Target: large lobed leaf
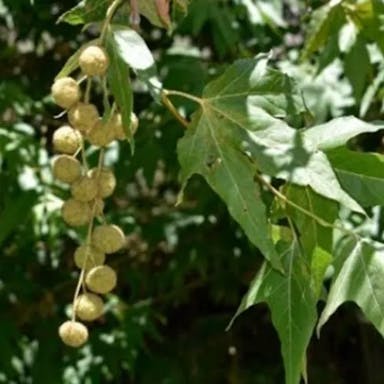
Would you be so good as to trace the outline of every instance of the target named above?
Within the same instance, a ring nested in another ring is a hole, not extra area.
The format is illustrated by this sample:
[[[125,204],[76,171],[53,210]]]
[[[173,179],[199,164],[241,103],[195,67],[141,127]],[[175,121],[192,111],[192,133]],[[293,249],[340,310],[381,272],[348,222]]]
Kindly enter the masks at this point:
[[[360,206],[341,186],[332,166],[323,150],[340,146],[359,133],[378,131],[383,125],[366,123],[351,117],[336,119],[326,124],[303,130],[291,128],[300,126],[302,113],[305,109],[292,81],[284,74],[269,67],[267,56],[261,55],[256,58],[238,61],[228,68],[222,76],[207,85],[199,102],[200,106],[184,136],[179,142],[178,149],[182,181],[184,185],[193,174],[200,174],[225,202],[231,215],[241,226],[252,243],[257,246],[271,264],[266,264],[257,276],[237,313],[261,301],[267,302],[272,312],[272,319],[281,339],[287,383],[298,384],[301,374],[305,375],[305,352],[316,321],[316,305],[322,290],[322,284],[325,272],[332,260],[332,229],[319,226],[319,219],[333,224],[339,211],[336,202],[358,212],[364,212]],[[310,216],[289,208],[288,212],[300,235],[283,254],[281,261],[272,243],[265,206],[260,196],[258,171],[302,187],[291,186],[284,192],[291,201],[306,210]],[[282,264],[285,274],[275,271]]]
[[[241,225],[249,238],[263,253],[267,259],[276,262],[276,255],[271,244],[264,205],[259,196],[259,190],[253,175],[259,170],[266,174],[286,180],[294,184],[309,186],[320,195],[338,202],[355,211],[363,212],[362,208],[342,189],[332,168],[325,154],[318,149],[320,140],[314,128],[304,133],[289,126],[286,121],[293,125],[300,125],[300,114],[304,109],[301,99],[292,82],[286,75],[268,67],[268,58],[263,54],[254,59],[240,60],[228,68],[222,76],[207,85],[200,100],[200,109],[195,113],[191,125],[179,143],[178,150],[182,180],[184,185],[193,174],[201,174],[226,203],[231,214]],[[376,126],[360,122],[358,129],[346,119],[342,137],[335,137],[338,145],[357,133],[376,130]],[[341,120],[337,120],[325,127],[333,130],[343,124]]]

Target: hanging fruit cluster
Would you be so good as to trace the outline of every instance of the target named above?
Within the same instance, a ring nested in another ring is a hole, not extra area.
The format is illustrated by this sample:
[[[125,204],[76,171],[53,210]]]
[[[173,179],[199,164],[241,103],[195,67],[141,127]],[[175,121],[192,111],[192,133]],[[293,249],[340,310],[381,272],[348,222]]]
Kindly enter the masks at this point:
[[[59,181],[70,185],[71,197],[63,204],[61,213],[64,221],[72,227],[89,226],[85,243],[77,248],[74,254],[75,265],[81,270],[73,301],[71,320],[64,322],[59,329],[59,336],[65,344],[74,347],[82,346],[88,340],[88,328],[78,320],[93,321],[103,314],[103,300],[101,296],[114,289],[117,279],[116,272],[109,266],[104,264],[107,255],[118,251],[125,246],[125,235],[118,226],[106,223],[103,213],[105,199],[113,194],[117,182],[112,171],[104,166],[104,150],[112,141],[126,139],[126,130],[123,125],[121,116],[114,103],[106,117],[101,117],[96,106],[89,101],[92,84],[96,79],[103,79],[109,66],[109,59],[102,46],[92,45],[84,49],[80,55],[78,64],[86,80],[86,88],[84,94],[79,84],[74,78],[64,77],[57,79],[52,86],[51,91],[55,103],[67,111],[68,123],[55,131],[53,137],[54,150],[60,153],[53,161],[53,175]],[[89,168],[84,149],[89,145],[99,147],[99,162],[95,168]],[[138,123],[136,116],[132,114],[129,130],[132,136],[136,130]]]

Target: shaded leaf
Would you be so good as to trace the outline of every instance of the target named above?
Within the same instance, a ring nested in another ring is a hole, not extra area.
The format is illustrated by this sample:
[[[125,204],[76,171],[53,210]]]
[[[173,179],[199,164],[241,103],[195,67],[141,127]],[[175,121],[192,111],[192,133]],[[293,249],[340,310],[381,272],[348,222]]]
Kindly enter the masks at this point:
[[[353,301],[361,308],[365,315],[373,324],[384,337],[384,286],[383,282],[384,268],[384,245],[376,242],[363,239],[347,238],[335,246],[335,272],[325,308],[322,313],[317,328],[318,333],[324,325],[341,304],[348,301]]]
[[[336,203],[313,192],[310,188],[306,188],[289,185],[284,190],[288,199],[308,211],[312,217],[298,210],[291,206],[287,206],[287,213],[294,222],[299,233],[299,241],[304,256],[310,268],[311,276],[311,282],[314,292],[319,296],[322,289],[324,276],[327,268],[332,261],[333,228],[323,226],[314,218],[319,218],[330,224],[334,223],[338,217],[338,208]]]
[[[367,206],[384,205],[384,156],[376,153],[364,153],[353,151],[344,148],[340,148],[329,152],[328,151],[327,155],[335,170],[343,188],[363,206]]]
[[[122,117],[123,126],[128,139],[130,142],[134,139],[131,131],[130,132],[131,119],[131,115],[133,107],[133,98],[132,89],[130,81],[130,72],[129,67],[120,55],[112,32],[108,31],[106,39],[106,46],[108,54],[110,58],[110,64],[107,76],[109,85],[112,93],[121,113]]]
[[[77,5],[68,11],[63,14],[59,17],[58,22],[65,22],[73,25],[84,24],[97,21],[104,19],[109,5],[109,0],[83,0]]]
[[[368,79],[371,71],[371,65],[368,51],[367,49],[365,40],[360,36],[359,36],[345,57],[344,64],[345,70],[345,74],[352,86],[353,92],[354,97],[357,103],[360,102],[362,96]]]
[[[281,250],[282,259],[287,274],[283,275],[275,271],[266,264],[261,268],[243,299],[232,322],[244,311],[255,304],[266,302],[271,312],[273,324],[279,335],[285,370],[285,384],[296,384],[300,382],[301,373],[306,370],[305,365],[306,360],[305,355],[312,334],[316,324],[317,316],[316,306],[317,296],[309,283],[310,279],[309,267],[301,253],[299,244],[295,241],[291,244],[283,246]]]

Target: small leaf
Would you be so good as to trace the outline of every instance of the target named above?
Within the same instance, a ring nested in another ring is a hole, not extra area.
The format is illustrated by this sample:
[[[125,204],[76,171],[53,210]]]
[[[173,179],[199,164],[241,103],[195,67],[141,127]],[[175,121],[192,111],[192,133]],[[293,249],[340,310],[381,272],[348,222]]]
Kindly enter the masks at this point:
[[[130,28],[121,26],[115,26],[112,27],[112,33],[116,48],[116,54],[127,64],[134,70],[140,80],[146,84],[154,97],[158,100],[160,100],[161,84],[157,76],[157,72],[155,62],[151,52],[145,42],[137,32]]]
[[[139,11],[139,13],[145,17],[147,19],[154,25],[162,28],[169,27],[169,25],[164,24],[159,15],[157,9],[156,1],[154,0],[137,0]]]
[[[123,126],[128,139],[133,146],[133,136],[130,130],[131,120],[131,115],[133,107],[133,98],[132,87],[130,81],[130,74],[129,67],[120,55],[113,34],[110,30],[106,37],[106,46],[108,54],[110,58],[110,64],[107,76],[109,86],[120,111],[122,116]]]
[[[384,285],[383,281],[384,271],[384,245],[376,242],[363,239],[357,240],[353,238],[349,238],[341,241],[336,245],[335,252],[335,272],[334,276],[325,307],[321,315],[317,328],[318,334],[324,325],[341,304],[348,301],[352,301],[356,303],[380,333],[384,337]]]
[[[342,6],[342,0],[333,0],[317,9],[312,13],[305,45],[302,55],[304,59],[309,57],[312,54],[324,46],[328,40],[330,36],[337,34],[342,25],[345,18]]]
[[[371,72],[371,66],[368,49],[365,41],[360,35],[347,54],[346,54],[344,62],[345,74],[349,81],[352,86],[353,92],[354,97],[357,105],[360,101],[366,86],[367,81],[370,76]]]
[[[301,253],[299,244],[295,241],[293,243],[280,248],[282,259],[285,265],[286,274],[282,275],[274,270],[265,263],[252,282],[248,291],[244,297],[230,325],[244,311],[255,304],[266,302],[271,312],[273,324],[279,335],[285,370],[285,384],[298,384],[302,373],[305,369],[306,351],[316,324],[317,316],[316,306],[317,296],[309,283],[310,279],[310,270]]]
[[[342,186],[352,197],[365,207],[379,205],[384,205],[384,156],[376,153],[364,153],[353,151],[343,148],[339,148],[327,153],[329,159],[336,172]]]
[[[379,122],[367,123],[352,116],[348,116],[334,119],[327,123],[310,128],[304,131],[304,137],[308,140],[318,149],[323,150],[327,150],[345,145],[351,138],[363,133],[375,132],[381,129],[384,129],[384,122]]]
[[[68,23],[72,25],[85,24],[92,22],[99,21],[104,19],[109,5],[109,0],[83,0],[77,5],[71,9],[60,16],[57,22],[64,22]]]

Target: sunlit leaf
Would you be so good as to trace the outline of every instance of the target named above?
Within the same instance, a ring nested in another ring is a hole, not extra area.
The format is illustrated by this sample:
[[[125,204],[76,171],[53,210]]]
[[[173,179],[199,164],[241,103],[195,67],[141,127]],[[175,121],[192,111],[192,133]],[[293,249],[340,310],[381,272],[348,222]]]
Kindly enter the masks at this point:
[[[335,253],[335,272],[326,305],[321,315],[317,328],[318,332],[338,308],[341,305],[345,302],[352,301],[358,305],[366,316],[384,337],[384,286],[382,282],[384,273],[384,245],[370,240],[360,239],[356,239],[350,237],[336,244]]]

